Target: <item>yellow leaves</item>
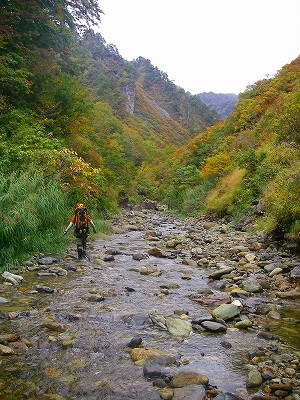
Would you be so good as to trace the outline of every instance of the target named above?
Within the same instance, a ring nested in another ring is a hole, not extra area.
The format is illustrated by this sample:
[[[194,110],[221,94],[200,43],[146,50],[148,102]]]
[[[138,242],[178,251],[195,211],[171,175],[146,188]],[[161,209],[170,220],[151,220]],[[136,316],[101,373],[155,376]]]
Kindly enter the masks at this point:
[[[209,158],[206,162],[201,171],[201,174],[203,178],[217,177],[221,177],[231,164],[231,160],[229,155],[225,153],[220,153],[222,154],[217,154]]]
[[[63,148],[59,150],[52,150],[47,160],[47,168],[44,173],[49,175],[53,175],[58,174],[64,183],[68,188],[73,187],[82,188],[89,192],[93,191],[88,189],[89,185],[92,189],[95,177],[103,170],[100,168],[94,168],[80,157],[78,155],[76,152],[67,148]]]
[[[66,148],[62,148],[64,149],[57,151],[58,154],[68,162],[68,168],[70,173],[73,177],[75,179],[75,174],[80,174],[86,177],[89,177],[98,173],[101,171],[101,168],[92,168],[90,164],[84,161],[83,158],[79,157],[77,153],[76,152]]]

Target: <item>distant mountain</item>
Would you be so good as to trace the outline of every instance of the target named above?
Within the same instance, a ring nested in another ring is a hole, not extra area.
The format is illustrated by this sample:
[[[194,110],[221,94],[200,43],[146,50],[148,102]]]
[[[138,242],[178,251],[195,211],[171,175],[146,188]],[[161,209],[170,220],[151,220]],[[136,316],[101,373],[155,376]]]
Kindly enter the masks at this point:
[[[221,118],[222,119],[226,119],[226,118],[233,110],[238,100],[238,96],[236,94],[230,93],[223,94],[223,93],[204,92],[199,94],[198,95],[202,101],[213,109],[217,111]]]
[[[140,123],[146,123],[152,132],[145,133],[145,128],[139,133],[147,137],[151,136],[153,141],[162,145],[180,144],[219,121],[219,114],[206,104],[196,95],[192,95],[170,81],[166,72],[161,71],[152,64],[150,60],[140,57],[130,62],[123,59],[115,45],[107,45],[105,39],[98,33],[87,31],[81,41],[82,51],[88,52],[82,62],[85,62],[83,78],[82,82],[87,88],[92,89],[97,101],[106,102],[110,105],[117,116],[123,120],[127,118],[137,118]]]

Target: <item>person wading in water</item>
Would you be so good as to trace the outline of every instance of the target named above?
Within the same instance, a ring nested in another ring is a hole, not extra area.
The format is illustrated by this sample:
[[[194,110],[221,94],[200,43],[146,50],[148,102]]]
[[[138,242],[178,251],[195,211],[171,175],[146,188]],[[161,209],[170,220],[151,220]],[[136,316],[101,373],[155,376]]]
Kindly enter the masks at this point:
[[[74,234],[76,238],[78,257],[80,259],[87,257],[86,252],[86,240],[89,234],[89,223],[92,227],[94,233],[96,233],[96,229],[94,224],[91,218],[88,213],[87,209],[83,204],[79,203],[76,207],[75,212],[71,219],[69,224],[63,233],[63,235],[67,234],[67,233],[72,226],[75,225]]]

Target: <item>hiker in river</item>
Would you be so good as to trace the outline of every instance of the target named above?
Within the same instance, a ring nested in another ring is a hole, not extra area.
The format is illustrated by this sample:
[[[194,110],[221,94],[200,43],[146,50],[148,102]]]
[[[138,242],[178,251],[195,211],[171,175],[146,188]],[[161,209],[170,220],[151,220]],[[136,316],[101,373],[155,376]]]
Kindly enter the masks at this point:
[[[92,227],[94,233],[96,233],[96,229],[94,224],[91,218],[88,213],[87,208],[83,204],[79,203],[81,204],[77,204],[74,215],[72,217],[69,224],[63,233],[64,236],[74,224],[75,226],[74,235],[76,238],[78,257],[80,259],[87,257],[86,252],[86,240],[89,234],[89,223]]]

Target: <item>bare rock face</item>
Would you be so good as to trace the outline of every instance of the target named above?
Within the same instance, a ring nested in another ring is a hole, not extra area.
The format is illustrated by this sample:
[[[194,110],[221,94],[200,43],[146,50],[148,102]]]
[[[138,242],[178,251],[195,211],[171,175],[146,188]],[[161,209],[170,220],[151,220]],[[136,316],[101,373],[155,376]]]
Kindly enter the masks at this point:
[[[128,99],[128,101],[126,105],[126,110],[131,114],[135,113],[134,112],[135,99],[136,89],[134,84],[123,84],[121,87],[122,90],[126,95]]]

